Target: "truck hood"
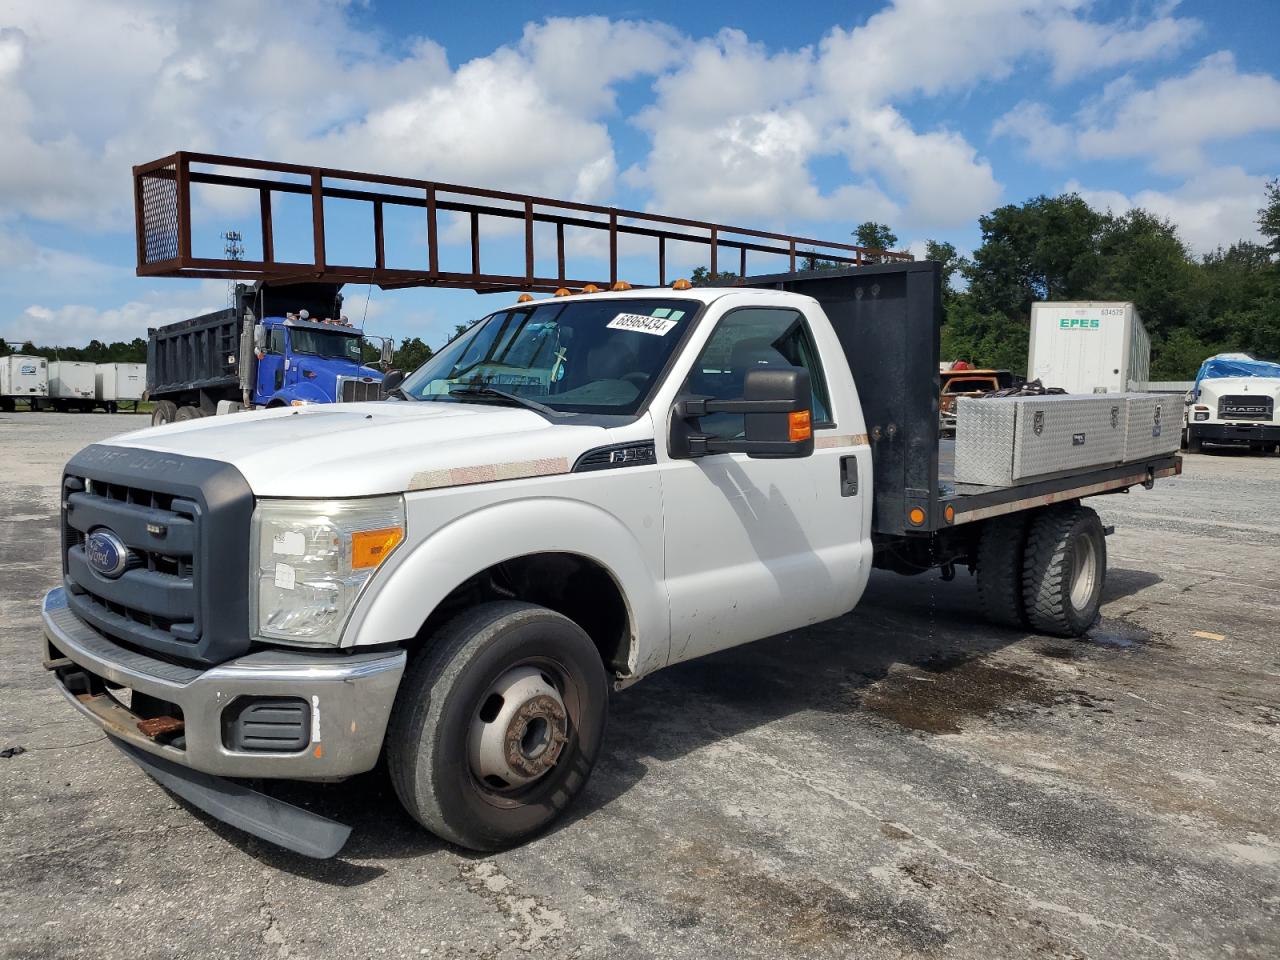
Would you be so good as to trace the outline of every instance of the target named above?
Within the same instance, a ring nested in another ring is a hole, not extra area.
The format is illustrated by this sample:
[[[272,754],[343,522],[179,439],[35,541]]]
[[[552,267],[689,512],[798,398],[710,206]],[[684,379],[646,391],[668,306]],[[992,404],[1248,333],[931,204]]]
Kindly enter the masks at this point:
[[[1222,377],[1202,380],[1200,384],[1200,397],[1198,402],[1207,403],[1209,399],[1216,400],[1224,396],[1235,395],[1246,395],[1269,396],[1280,401],[1280,378],[1260,377]]]
[[[609,431],[599,426],[551,422],[530,410],[474,403],[387,401],[274,409],[199,419],[127,433],[105,442],[114,446],[143,449],[226,462],[236,466],[257,496],[302,497],[339,497],[384,494],[462,484],[568,472],[582,452],[609,442]]]

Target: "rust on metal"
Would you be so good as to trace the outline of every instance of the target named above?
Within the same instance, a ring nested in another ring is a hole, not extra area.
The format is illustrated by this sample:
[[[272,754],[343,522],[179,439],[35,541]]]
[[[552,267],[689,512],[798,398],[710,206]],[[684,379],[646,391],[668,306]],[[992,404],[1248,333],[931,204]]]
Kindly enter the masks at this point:
[[[139,276],[174,276],[283,282],[307,279],[340,282],[373,282],[385,288],[428,285],[490,291],[518,289],[551,292],[562,286],[611,285],[619,278],[619,234],[656,240],[658,283],[666,285],[667,240],[707,247],[712,274],[719,273],[719,248],[737,249],[739,272],[745,275],[747,252],[785,257],[794,271],[799,247],[806,247],[805,255],[834,264],[853,266],[868,262],[912,260],[910,253],[874,251],[861,246],[684,218],[420,179],[189,152],[179,152],[133,168]],[[198,184],[258,192],[263,243],[259,260],[194,256],[191,242],[192,186]],[[326,257],[324,207],[326,200],[353,200],[370,205],[374,241],[366,263],[332,264]],[[312,256],[309,261],[282,262],[275,257],[276,237],[271,212],[275,194],[308,195],[311,209]],[[388,268],[384,218],[386,205],[424,208],[427,222],[427,256],[419,266]],[[524,275],[482,273],[479,222],[481,216],[524,221]],[[568,278],[564,263],[566,225],[608,235],[608,281],[598,277]],[[440,271],[439,211],[467,215],[470,228],[470,271]],[[534,226],[542,222],[556,227],[556,273],[549,277],[537,276]]]
[[[181,731],[184,727],[184,720],[168,716],[161,716],[138,721],[137,726],[138,731],[149,738],[154,739],[160,736]]]

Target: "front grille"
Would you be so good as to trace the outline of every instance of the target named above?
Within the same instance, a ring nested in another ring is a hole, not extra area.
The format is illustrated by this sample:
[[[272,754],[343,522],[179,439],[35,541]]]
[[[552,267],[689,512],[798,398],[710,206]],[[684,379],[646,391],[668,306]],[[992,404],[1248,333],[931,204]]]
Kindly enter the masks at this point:
[[[338,402],[350,402],[379,401],[385,398],[381,381],[370,377],[338,377]]]
[[[63,575],[69,609],[101,634],[127,646],[181,662],[218,663],[248,650],[247,558],[253,497],[241,474],[228,464],[149,451],[94,445],[79,453],[67,466],[63,482],[62,539]],[[118,566],[94,564],[89,546],[101,548],[104,538],[110,542],[109,555],[126,554]]]
[[[1273,417],[1273,398],[1268,396],[1233,395],[1219,398],[1219,419],[1259,421],[1271,421]]]
[[[69,476],[64,479],[64,524],[65,568],[70,605],[81,616],[106,634],[143,646],[153,646],[157,640],[173,640],[193,646],[201,636],[198,595],[195,588],[198,504],[180,497],[126,485]],[[89,535],[100,529],[111,530],[129,549],[125,573],[112,580],[93,571],[85,545]]]

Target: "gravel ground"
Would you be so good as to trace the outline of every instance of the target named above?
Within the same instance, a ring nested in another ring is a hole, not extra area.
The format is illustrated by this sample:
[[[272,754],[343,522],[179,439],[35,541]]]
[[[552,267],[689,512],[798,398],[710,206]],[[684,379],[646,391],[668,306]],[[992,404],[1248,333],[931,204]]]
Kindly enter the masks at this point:
[[[517,850],[485,858],[453,850],[410,824],[380,771],[331,787],[278,789],[356,827],[341,859],[315,863],[269,847],[176,802],[115,750],[56,695],[38,662],[38,597],[57,580],[56,516],[59,467],[79,447],[140,423],[130,416],[21,414],[0,416],[0,543],[0,748],[21,745],[27,752],[0,761],[0,905],[4,957],[644,957],[1274,957],[1280,954],[1280,661],[1275,624],[1280,591],[1280,459],[1226,454],[1188,456],[1183,477],[1131,495],[1094,501],[1114,525],[1104,619],[1086,641],[1065,641],[992,628],[977,617],[974,582],[874,575],[866,601],[849,617],[672,668],[614,696],[606,755],[573,814],[546,836]]]

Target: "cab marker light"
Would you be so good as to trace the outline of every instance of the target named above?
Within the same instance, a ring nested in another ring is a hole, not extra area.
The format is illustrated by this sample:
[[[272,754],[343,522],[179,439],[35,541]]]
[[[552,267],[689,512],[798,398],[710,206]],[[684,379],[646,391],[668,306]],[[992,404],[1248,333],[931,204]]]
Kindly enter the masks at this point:
[[[674,281],[671,286],[673,290],[688,290],[692,288],[692,284],[688,279],[682,278]]]

